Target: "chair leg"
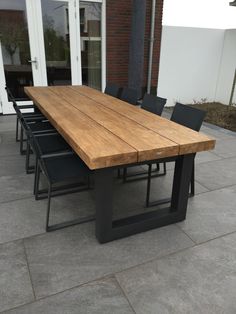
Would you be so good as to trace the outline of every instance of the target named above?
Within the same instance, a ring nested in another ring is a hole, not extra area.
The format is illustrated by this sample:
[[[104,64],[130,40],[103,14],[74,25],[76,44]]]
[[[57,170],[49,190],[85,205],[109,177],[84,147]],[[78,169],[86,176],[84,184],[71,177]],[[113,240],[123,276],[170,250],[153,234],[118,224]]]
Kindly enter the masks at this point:
[[[23,144],[23,129],[21,125],[20,132],[20,153],[23,154],[24,153]]]
[[[38,196],[39,192],[39,188],[40,176],[40,170],[41,172],[40,167],[39,162],[37,163],[37,167],[36,174],[37,172],[36,177],[35,181],[36,179],[35,186],[35,200],[39,200],[39,194]]]
[[[26,161],[25,166],[27,175],[28,174],[30,174],[35,172],[35,166],[30,166],[30,156],[32,152],[29,140],[27,137],[26,144]]]
[[[34,183],[34,187],[33,192],[35,196],[36,193],[36,186],[38,171],[38,159],[36,156],[35,165],[35,170]]]
[[[152,165],[153,164],[149,164],[148,167],[148,174],[147,185],[146,200],[146,207],[149,207],[150,195],[151,181]]]
[[[160,167],[159,163],[156,163],[156,170],[159,171],[160,171]]]
[[[125,183],[127,179],[127,168],[124,168],[123,171],[123,183]]]
[[[192,173],[190,187],[190,196],[194,196],[195,194],[195,166],[193,162],[193,164]]]
[[[26,147],[26,162],[25,164],[26,172],[28,175],[31,171],[30,170],[30,165],[29,167],[30,163],[30,146],[29,141],[27,138]]]
[[[163,165],[163,175],[166,175],[167,172],[166,167],[166,162],[164,162]]]
[[[51,185],[52,184],[48,183],[48,201],[47,206],[46,221],[46,232],[48,232],[49,228],[49,221],[50,215],[51,195]]]
[[[20,118],[16,117],[16,142],[19,142],[19,119]]]

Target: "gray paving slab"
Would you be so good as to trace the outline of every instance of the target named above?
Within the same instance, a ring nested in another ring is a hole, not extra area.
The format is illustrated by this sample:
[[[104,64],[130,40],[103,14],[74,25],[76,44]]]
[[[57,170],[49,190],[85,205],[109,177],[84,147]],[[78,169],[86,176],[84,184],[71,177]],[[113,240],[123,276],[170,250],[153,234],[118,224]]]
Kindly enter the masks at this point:
[[[193,243],[179,228],[173,225],[163,228],[150,231],[102,245],[97,242],[93,223],[89,223],[46,234],[24,240],[32,278],[37,298],[47,296],[102,277],[152,259],[193,245]]]
[[[0,132],[0,156],[19,155],[20,149],[20,144],[15,142],[15,136],[14,132],[10,131],[8,132]]]
[[[236,184],[235,186],[215,191],[209,192],[199,195],[197,195],[189,200],[187,215],[186,220],[178,224],[182,230],[190,236],[196,243],[200,243],[223,235],[232,232],[236,231]]]
[[[236,138],[234,139],[226,140],[222,141],[218,141],[216,142],[216,146],[214,152],[214,153],[222,158],[225,158],[236,157]]]
[[[201,128],[201,132],[202,132],[216,139],[217,140],[234,139],[236,139],[236,132],[233,132],[229,130],[218,127],[217,126],[205,123],[204,123],[202,127]]]
[[[15,114],[13,115],[9,115],[1,116],[0,119],[0,128],[1,132],[11,131],[15,130],[16,126],[16,116]]]
[[[203,186],[210,190],[214,190],[229,186],[234,185],[236,184],[236,157],[232,157],[234,158],[229,158],[225,159],[217,160],[213,162],[202,163],[200,164],[196,164],[196,170],[195,175],[196,181],[200,183]]]
[[[0,177],[3,176],[8,176],[20,174],[25,173],[25,156],[17,155],[11,155],[9,156],[0,156]]]
[[[86,314],[132,314],[134,313],[125,297],[115,279],[111,278],[109,279],[103,280],[90,283],[77,288],[72,289],[48,298],[43,299],[7,312],[9,314],[55,314],[79,314],[77,313]]]
[[[18,306],[34,300],[34,298],[31,284],[23,245],[21,241],[16,241],[18,242],[14,242],[0,245],[0,311],[4,311],[16,306]]]
[[[236,233],[223,237],[189,249],[134,268],[115,275],[116,277],[137,314],[180,314],[194,313],[223,314],[221,313],[234,314],[236,311],[235,292],[236,286]]]
[[[47,201],[43,200],[35,201],[33,197],[24,199],[0,204],[0,244],[5,242],[32,236],[38,234],[44,233],[45,231],[46,211]],[[51,209],[52,207],[50,223],[57,223],[84,217],[90,215],[94,212],[94,205],[86,191],[82,193],[78,193],[52,198]]]
[[[1,190],[0,199],[0,203],[16,200],[28,197],[31,197],[33,192],[33,182],[34,178],[33,175],[19,174],[18,175],[10,176],[1,176],[0,179],[0,192]]]

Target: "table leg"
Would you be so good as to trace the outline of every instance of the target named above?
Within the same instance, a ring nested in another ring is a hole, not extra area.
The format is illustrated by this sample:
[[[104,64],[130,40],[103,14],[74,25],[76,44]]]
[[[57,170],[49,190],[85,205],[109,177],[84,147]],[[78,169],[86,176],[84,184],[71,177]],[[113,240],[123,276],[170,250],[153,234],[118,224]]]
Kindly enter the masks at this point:
[[[99,169],[95,171],[94,180],[95,178],[95,187],[96,209],[96,236],[99,242],[103,243],[107,242],[111,240],[112,227],[113,205],[113,169],[109,168],[105,168],[103,169]]]
[[[195,154],[189,154],[187,155],[179,156],[176,161],[175,168],[173,185],[171,203],[170,207],[158,209],[154,211],[144,213],[114,221],[113,218],[113,168],[108,168],[100,169],[95,171],[95,184],[96,206],[96,236],[99,242],[103,243],[141,232],[175,223],[184,220],[186,215],[190,183],[192,170]]]
[[[192,172],[193,165],[195,156],[195,154],[187,154],[189,155],[184,155],[179,157],[176,161],[175,166],[173,185],[172,191],[171,204],[170,211],[173,212],[178,212],[179,218],[183,218],[180,220],[184,220],[186,216],[187,207],[189,195],[189,188]]]

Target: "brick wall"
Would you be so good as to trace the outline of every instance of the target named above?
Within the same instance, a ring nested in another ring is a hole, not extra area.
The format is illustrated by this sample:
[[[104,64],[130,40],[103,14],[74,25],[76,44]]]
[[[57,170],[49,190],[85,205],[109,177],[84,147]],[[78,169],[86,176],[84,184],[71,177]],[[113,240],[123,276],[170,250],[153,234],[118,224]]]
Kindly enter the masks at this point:
[[[132,13],[132,0],[121,0],[117,1],[111,0],[107,0],[107,81],[111,82],[115,82],[121,86],[127,86],[128,80],[129,45],[131,29]],[[159,68],[160,49],[162,25],[162,20],[163,0],[157,0],[156,14],[155,37],[153,56],[152,81],[152,85],[156,90]],[[145,88],[147,84],[148,63],[150,30],[151,7],[152,0],[147,0],[146,17],[145,42],[144,63],[143,88]]]

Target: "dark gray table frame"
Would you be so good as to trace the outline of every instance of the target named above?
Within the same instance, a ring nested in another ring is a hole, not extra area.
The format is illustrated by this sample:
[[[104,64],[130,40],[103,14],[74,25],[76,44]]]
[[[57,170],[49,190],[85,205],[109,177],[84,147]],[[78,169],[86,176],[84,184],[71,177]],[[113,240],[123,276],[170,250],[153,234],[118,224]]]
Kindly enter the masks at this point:
[[[189,188],[192,170],[195,154],[188,154],[184,155],[176,156],[171,200],[169,208],[160,209],[118,220],[113,221],[113,189],[114,171],[115,167],[95,170],[95,182],[96,204],[96,237],[100,243],[104,243],[141,232],[160,227],[181,221],[185,219],[186,215],[189,193]],[[164,161],[159,159],[151,161],[153,163]],[[144,164],[144,162],[136,164],[139,165]]]

